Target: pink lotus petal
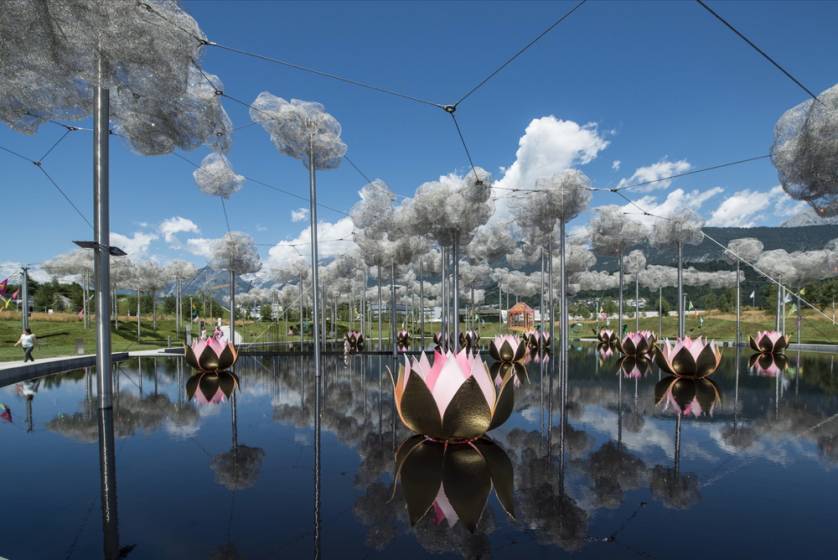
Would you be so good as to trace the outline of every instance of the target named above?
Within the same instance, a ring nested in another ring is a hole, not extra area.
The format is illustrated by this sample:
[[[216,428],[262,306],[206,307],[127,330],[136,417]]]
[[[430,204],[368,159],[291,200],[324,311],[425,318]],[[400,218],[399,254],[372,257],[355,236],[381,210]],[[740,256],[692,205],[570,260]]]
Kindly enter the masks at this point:
[[[469,357],[469,353],[463,348],[456,356],[456,360],[459,367],[465,380],[471,375],[471,367]]]
[[[424,379],[429,390],[433,392],[439,377],[447,359],[442,353],[435,351],[434,354],[434,361],[432,366],[427,375]]]
[[[432,394],[437,404],[441,420],[447,408],[453,398],[466,379],[462,372],[456,359],[445,359],[435,360],[434,369],[439,361],[443,364],[433,387]]]
[[[457,522],[459,518],[445,494],[442,486],[441,485],[433,504],[434,510],[434,521],[436,525],[440,524],[443,520],[447,521],[449,528],[452,528]]]

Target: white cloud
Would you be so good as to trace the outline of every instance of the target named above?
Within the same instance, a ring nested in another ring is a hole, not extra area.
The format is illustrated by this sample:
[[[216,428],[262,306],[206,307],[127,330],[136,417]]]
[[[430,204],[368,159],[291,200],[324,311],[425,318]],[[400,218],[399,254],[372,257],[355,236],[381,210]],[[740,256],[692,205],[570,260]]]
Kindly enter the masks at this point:
[[[354,241],[351,241],[354,227],[350,217],[345,217],[334,223],[322,222],[318,223],[318,239],[319,255],[320,259],[332,257],[348,252],[356,248]],[[280,241],[268,250],[268,256],[262,269],[266,274],[272,269],[279,268],[290,259],[298,259],[301,254],[308,262],[310,258],[310,225],[302,230],[294,239]]]
[[[503,177],[496,182],[494,193],[496,200],[496,208],[494,220],[508,220],[510,216],[509,205],[506,199],[514,188],[532,188],[537,178],[549,176],[575,165],[584,165],[596,158],[598,154],[608,146],[609,142],[601,136],[594,122],[582,125],[572,121],[558,119],[551,115],[531,120],[520,140],[516,154],[516,159],[508,168],[503,168]]]
[[[163,221],[159,226],[159,230],[167,243],[177,242],[175,235],[179,233],[199,233],[200,231],[197,225],[192,221],[186,218],[179,216],[174,216]]]
[[[653,227],[659,218],[643,215],[640,209],[658,216],[669,216],[690,208],[698,213],[706,201],[725,191],[720,187],[713,187],[705,191],[695,190],[687,192],[680,188],[671,191],[662,202],[658,202],[656,197],[648,195],[636,200],[635,205],[627,204],[622,207],[624,212],[628,214],[634,219],[643,223],[648,227]]]
[[[309,210],[305,208],[300,208],[291,211],[291,218],[292,222],[297,223],[306,220],[308,217]]]
[[[158,239],[158,235],[141,232],[135,232],[131,237],[111,231],[111,244],[120,248],[126,252],[130,258],[135,258],[142,257],[146,255],[152,241]]]
[[[186,241],[186,250],[194,255],[208,259],[212,257],[212,243],[215,239],[203,238],[191,238]]]
[[[620,169],[621,165],[621,161],[619,160],[613,160],[612,163],[611,168],[612,166],[612,170],[617,171]]]
[[[691,170],[691,165],[687,160],[671,161],[664,159],[656,163],[650,165],[637,168],[631,177],[622,179],[619,183],[617,187],[623,187],[640,183],[645,183],[651,181],[655,182],[632,189],[636,192],[649,192],[660,189],[664,189],[670,186],[672,181],[664,178]]]
[[[707,226],[734,227],[753,227],[764,218],[764,211],[771,204],[770,193],[750,190],[742,190],[725,199],[713,212],[707,222]]]

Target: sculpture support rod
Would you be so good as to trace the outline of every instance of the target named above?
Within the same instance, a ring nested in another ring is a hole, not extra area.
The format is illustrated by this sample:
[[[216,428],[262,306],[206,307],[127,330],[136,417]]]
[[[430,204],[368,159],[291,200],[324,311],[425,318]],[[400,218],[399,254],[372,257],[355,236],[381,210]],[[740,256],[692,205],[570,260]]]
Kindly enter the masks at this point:
[[[94,109],[94,231],[95,242],[94,265],[96,300],[96,365],[99,408],[112,408],[112,382],[111,339],[109,315],[111,307],[110,295],[109,184],[109,90],[100,86],[95,90]],[[100,76],[102,61],[98,62]]]
[[[459,350],[459,335],[460,331],[459,316],[459,235],[459,231],[454,232],[453,256],[453,317],[454,330],[453,337],[453,345],[455,350]]]
[[[441,245],[440,249],[441,251],[441,281],[440,326],[440,347],[444,349],[447,347],[447,343],[448,337],[446,307],[447,309],[447,269],[448,263],[445,245]]]
[[[683,243],[680,241],[677,242],[677,279],[678,301],[678,338],[684,338],[685,334],[685,312],[683,288],[683,273],[682,269],[683,251]]]
[[[618,337],[622,338],[623,332],[623,324],[624,302],[624,282],[623,259],[623,250],[621,247],[620,250],[618,260],[619,271],[618,275],[619,281],[618,310]]]
[[[391,333],[392,353],[393,357],[397,357],[397,346],[396,323],[397,318],[396,311],[395,269],[395,262],[391,260],[391,300],[390,307]]]
[[[378,342],[377,347],[378,351],[382,351],[382,341],[383,337],[382,326],[382,305],[383,305],[381,285],[382,280],[380,259],[377,264],[377,270],[378,274],[377,281],[378,303],[377,315],[378,321]]]
[[[303,320],[303,313],[304,309],[303,304],[303,278],[302,273],[300,273],[299,280],[299,308],[300,338],[300,352],[303,352],[304,337],[303,328],[304,325]]]
[[[640,330],[639,325],[640,312],[639,301],[639,269],[635,274],[635,330],[638,331]]]
[[[229,339],[235,346],[235,283],[236,275],[234,271],[230,269],[229,276],[230,306],[230,322]]]
[[[736,346],[739,346],[741,338],[741,290],[740,267],[740,261],[737,257],[736,264]],[[737,361],[737,368],[739,367]]]
[[[551,351],[554,347],[555,341],[555,324],[554,315],[555,311],[554,298],[553,254],[553,233],[551,232],[548,242],[547,267],[548,269],[548,303],[547,303],[549,318],[549,327]],[[563,330],[560,334],[564,339],[565,334]],[[561,312],[564,313],[564,307]],[[565,257],[562,254],[562,259]],[[542,331],[542,338],[544,334]]]
[[[561,309],[560,322],[560,335],[561,339],[560,354],[560,365],[561,369],[560,374],[563,380],[562,385],[563,395],[567,380],[567,376],[569,336],[567,294],[566,251],[565,220],[560,220],[560,287],[560,303]],[[554,337],[552,315],[551,316],[551,344]],[[565,424],[566,420],[563,414],[561,423]],[[550,258],[552,264],[552,254]]]
[[[28,268],[24,266],[21,272],[21,280],[22,316],[22,329],[25,330],[29,328],[29,301],[28,278]]]
[[[781,277],[778,276],[777,289],[776,311],[775,330],[779,332],[782,330],[781,319],[782,293]]]
[[[423,351],[425,347],[425,329],[424,320],[425,316],[424,295],[423,268],[421,257],[419,260],[419,284],[420,306],[420,344]]]
[[[318,259],[317,220],[316,179],[314,148],[314,133],[312,129],[309,140],[309,165],[310,185],[311,261],[312,283],[313,332],[314,352],[314,366],[317,385],[319,389],[319,378],[321,374],[320,361],[321,352],[320,347],[319,318],[320,320],[319,297]]]
[[[116,560],[121,557],[119,541],[117,493],[114,437],[113,410],[100,408],[98,415],[100,483],[104,558],[108,560]]]

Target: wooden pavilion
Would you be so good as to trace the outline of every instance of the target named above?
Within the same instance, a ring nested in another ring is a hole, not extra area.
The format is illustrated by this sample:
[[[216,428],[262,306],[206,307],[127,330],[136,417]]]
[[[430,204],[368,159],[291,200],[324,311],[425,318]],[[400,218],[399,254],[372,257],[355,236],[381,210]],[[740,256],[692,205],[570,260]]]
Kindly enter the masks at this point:
[[[533,329],[534,325],[534,310],[524,302],[518,302],[507,311],[507,329],[514,331],[519,331],[524,332]]]

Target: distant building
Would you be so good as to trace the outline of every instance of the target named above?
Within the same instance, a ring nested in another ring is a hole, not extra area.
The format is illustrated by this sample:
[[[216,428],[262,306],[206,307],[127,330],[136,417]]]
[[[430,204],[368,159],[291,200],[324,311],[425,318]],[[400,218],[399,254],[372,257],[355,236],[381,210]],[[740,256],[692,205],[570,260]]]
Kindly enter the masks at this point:
[[[507,312],[507,326],[510,330],[525,331],[532,329],[534,325],[534,310],[524,302],[519,302],[510,308]]]

